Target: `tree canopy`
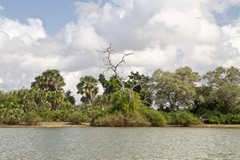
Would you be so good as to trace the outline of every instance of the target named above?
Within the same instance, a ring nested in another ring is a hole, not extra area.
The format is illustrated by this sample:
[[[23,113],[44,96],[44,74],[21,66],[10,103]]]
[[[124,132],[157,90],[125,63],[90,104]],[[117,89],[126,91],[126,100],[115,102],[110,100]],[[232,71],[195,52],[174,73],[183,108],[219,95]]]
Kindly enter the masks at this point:
[[[80,82],[78,83],[76,87],[77,87],[78,91],[77,93],[82,95],[81,99],[80,100],[84,103],[92,103],[97,94],[99,90],[98,85],[97,87],[98,83],[98,80],[91,76],[80,77]]]
[[[0,91],[0,124],[36,124],[41,121],[69,121],[75,124],[79,124],[83,121],[87,121],[97,126],[163,126],[167,124],[174,124],[187,126],[193,124],[197,124],[201,121],[207,123],[223,123],[240,124],[240,70],[235,67],[219,67],[201,76],[189,67],[182,67],[171,72],[158,69],[150,76],[137,72],[130,72],[128,76],[122,76],[118,70],[119,66],[124,64],[126,57],[132,54],[122,54],[122,57],[118,63],[113,64],[111,59],[112,55],[112,51],[110,47],[106,52],[107,64],[108,69],[113,71],[111,75],[106,78],[104,74],[100,73],[98,79],[90,75],[79,77],[79,83],[76,84],[77,92],[80,96],[81,104],[75,104],[75,99],[70,90],[65,92],[63,88],[65,84],[64,79],[59,70],[54,69],[45,71],[41,74],[36,76],[29,89],[22,89],[5,92]],[[99,85],[102,85],[103,90],[103,94],[99,93]],[[157,106],[157,111],[152,108]]]
[[[47,70],[45,71],[40,75],[36,77],[34,82],[32,82],[31,87],[34,90],[41,90],[46,92],[45,96],[38,96],[37,94],[36,102],[37,104],[45,99],[49,102],[51,106],[51,110],[55,110],[59,107],[62,102],[64,98],[64,92],[63,88],[65,84],[63,76],[61,75],[59,70],[53,69],[51,70]]]
[[[215,103],[215,107],[225,113],[230,112],[240,112],[240,71],[238,68],[232,67],[226,68],[219,66],[221,67],[217,67],[214,71],[210,71],[206,73],[203,77],[207,82],[207,86],[211,88],[211,90],[209,93],[210,101],[214,101]]]
[[[53,70],[47,70],[45,71],[40,75],[36,77],[34,83],[33,81],[31,87],[34,88],[36,88],[35,87],[45,91],[61,91],[63,90],[63,86],[65,86],[65,84],[64,79],[60,73],[60,71],[55,69],[51,69]]]
[[[152,76],[152,88],[154,92],[156,105],[158,106],[160,110],[167,110],[172,111],[177,110],[181,108],[191,108],[194,104],[194,100],[196,96],[196,90],[195,92],[196,83],[200,78],[201,77],[197,73],[192,71],[192,69],[188,67],[183,67],[185,68],[180,68],[178,69],[174,72],[169,72],[167,71],[165,72],[159,69],[154,72]]]

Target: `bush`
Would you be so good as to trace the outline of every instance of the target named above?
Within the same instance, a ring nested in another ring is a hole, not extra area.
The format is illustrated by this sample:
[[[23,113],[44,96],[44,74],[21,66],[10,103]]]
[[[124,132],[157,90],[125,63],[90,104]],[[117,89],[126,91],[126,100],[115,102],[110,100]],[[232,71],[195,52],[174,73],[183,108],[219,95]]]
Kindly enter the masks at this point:
[[[186,110],[179,110],[175,112],[171,112],[170,115],[171,119],[170,124],[178,125],[187,126],[197,124],[199,123],[198,119],[196,117],[195,118],[193,114]]]
[[[202,117],[206,120],[204,120],[204,123],[211,124],[225,124],[226,122],[226,116],[220,112],[218,111],[210,111],[206,112]]]
[[[96,105],[90,104],[83,104],[81,105],[77,107],[76,106],[75,112],[79,112],[87,116],[89,118],[86,120],[91,121],[96,118],[102,116],[108,113],[109,113],[110,107],[111,106],[106,106],[104,107]]]
[[[140,111],[141,114],[147,118],[150,122],[152,126],[160,127],[162,126],[166,126],[167,123],[164,115],[162,112],[155,110],[151,108],[145,107],[141,107],[139,111]]]
[[[139,127],[150,126],[150,124],[148,120],[140,113],[136,111],[134,112],[132,112],[125,114],[124,122],[124,126],[133,127]]]
[[[69,117],[69,112],[65,110],[54,110],[56,111],[51,111],[52,113],[52,120],[55,121],[64,121],[64,122],[68,121]]]
[[[127,113],[119,112],[115,112],[115,113],[104,115],[106,116],[99,117],[92,122],[92,125],[95,126],[101,126],[118,127],[132,127],[145,126],[149,126],[150,124],[145,117],[144,117],[138,112],[131,112]]]
[[[130,92],[130,91],[126,89],[121,91],[112,93],[111,100],[112,106],[112,112],[119,111],[121,111],[125,113],[128,112],[134,111],[136,110],[140,107],[141,103],[139,94],[135,92]]]
[[[226,117],[226,123],[231,124],[240,124],[240,114],[227,114]]]
[[[11,109],[5,110],[1,117],[3,123],[7,125],[16,125],[21,124],[23,117],[23,110],[22,110],[18,108],[14,108],[16,109]]]
[[[28,112],[30,113],[26,113],[24,118],[27,125],[39,125],[41,121],[41,117],[34,112]]]
[[[124,126],[124,115],[120,112],[113,114],[108,114],[104,116],[96,118],[92,123],[93,126],[102,126],[117,127]]]
[[[212,124],[221,124],[222,123],[219,117],[214,115],[213,115],[211,116],[210,116],[207,122],[207,123]]]
[[[69,118],[69,122],[72,122],[74,124],[81,124],[82,122],[86,122],[87,120],[87,116],[82,114],[83,113],[73,113],[71,114],[70,114]]]
[[[53,121],[53,116],[54,118],[53,112],[52,112],[48,110],[42,110],[37,112],[38,114],[42,119],[42,121]]]

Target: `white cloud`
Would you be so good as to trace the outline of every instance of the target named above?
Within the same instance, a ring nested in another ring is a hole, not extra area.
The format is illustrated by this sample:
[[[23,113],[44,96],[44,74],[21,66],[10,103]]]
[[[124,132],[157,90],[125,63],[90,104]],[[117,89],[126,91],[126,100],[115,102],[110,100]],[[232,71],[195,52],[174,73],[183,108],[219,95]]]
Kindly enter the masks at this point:
[[[102,62],[102,56],[95,50],[100,50],[111,42],[114,49],[120,52],[117,57],[127,50],[135,50],[135,54],[126,58],[126,62],[122,68],[124,76],[132,70],[137,70],[143,73],[151,74],[154,69],[161,68],[167,70],[173,70],[179,67],[187,65],[202,73],[214,68],[219,65],[228,66],[232,65],[239,66],[240,58],[240,48],[238,44],[240,40],[240,23],[236,22],[225,26],[218,26],[214,14],[226,12],[231,6],[240,5],[240,0],[180,0],[151,0],[151,2],[144,0],[110,0],[106,2],[76,2],[76,13],[78,18],[76,22],[70,22],[56,35],[51,37],[46,34],[41,19],[28,19],[27,23],[22,23],[18,21],[2,17],[0,21],[0,89],[15,89],[24,86],[29,86],[34,77],[47,69],[56,68],[61,70],[65,78],[67,84],[66,89],[71,89],[76,92],[75,87],[81,75],[92,75],[96,76],[104,70]]]
[[[66,47],[76,52],[78,52],[82,50],[92,51],[95,48],[99,48],[102,46],[106,45],[106,43],[104,39],[98,35],[93,27],[87,27],[83,25],[74,25],[70,24],[66,26],[65,31],[65,37],[67,41],[66,42]]]
[[[21,24],[20,22],[6,18],[1,18],[0,21],[0,30],[1,32],[5,32],[9,37],[10,40],[14,38],[17,38],[27,43],[29,43],[33,41],[35,41],[41,38],[45,38],[46,36],[46,34],[42,26],[42,21],[39,19],[28,19],[27,24]]]

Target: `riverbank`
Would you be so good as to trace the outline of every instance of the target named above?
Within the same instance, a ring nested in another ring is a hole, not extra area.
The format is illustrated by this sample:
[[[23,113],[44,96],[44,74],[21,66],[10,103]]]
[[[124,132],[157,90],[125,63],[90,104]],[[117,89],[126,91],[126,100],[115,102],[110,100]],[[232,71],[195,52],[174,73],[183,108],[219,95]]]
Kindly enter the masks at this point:
[[[21,125],[0,125],[0,128],[58,128],[73,127],[87,127],[91,126],[90,123],[73,124],[70,122],[42,122],[38,125],[23,125],[25,124]]]
[[[0,128],[59,128],[76,127],[91,127],[91,124],[89,123],[74,124],[73,124],[70,122],[42,122],[38,125],[0,125]],[[240,128],[240,124],[201,124],[199,125],[193,125],[187,127],[194,128]],[[182,127],[184,126],[173,125],[169,125],[165,127]]]
[[[198,128],[240,128],[240,124],[203,124],[199,125],[192,125],[189,127]]]

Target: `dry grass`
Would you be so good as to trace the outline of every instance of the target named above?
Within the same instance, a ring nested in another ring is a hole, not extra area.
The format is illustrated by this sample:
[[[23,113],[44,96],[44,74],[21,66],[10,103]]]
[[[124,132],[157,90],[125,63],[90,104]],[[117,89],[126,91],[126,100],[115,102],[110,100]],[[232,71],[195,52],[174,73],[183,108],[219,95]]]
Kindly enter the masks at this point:
[[[0,128],[57,128],[72,127],[85,127],[90,126],[90,123],[82,123],[78,125],[73,124],[70,122],[42,122],[38,125],[0,125]]]
[[[240,124],[203,124],[199,125],[192,125],[189,127],[202,128],[240,128]]]
[[[74,124],[73,124],[70,122],[41,122],[40,125],[42,127],[79,127],[90,126],[90,124],[88,123],[82,123],[78,125]]]

